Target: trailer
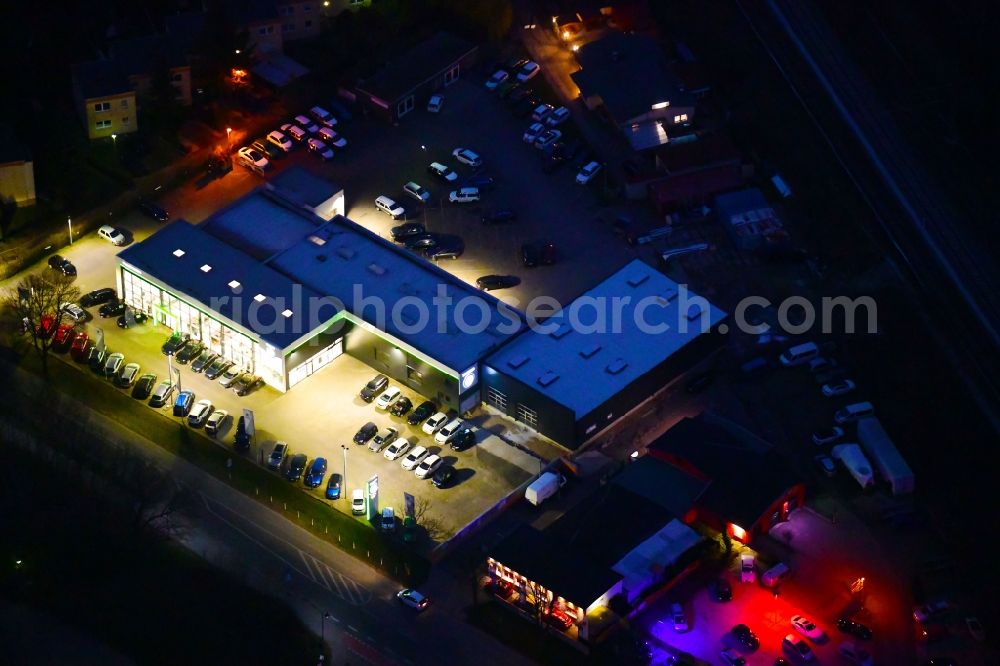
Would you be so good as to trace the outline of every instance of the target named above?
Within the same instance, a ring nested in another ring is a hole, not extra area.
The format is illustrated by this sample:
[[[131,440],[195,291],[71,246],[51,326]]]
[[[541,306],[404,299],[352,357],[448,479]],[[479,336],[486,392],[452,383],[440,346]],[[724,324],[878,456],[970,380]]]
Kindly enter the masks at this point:
[[[860,419],[857,423],[857,431],[859,441],[881,476],[890,484],[894,496],[913,493],[915,482],[914,474],[876,417],[870,416]]]
[[[874,473],[869,462],[860,446],[855,443],[847,443],[834,446],[831,450],[831,455],[834,459],[839,460],[860,485],[864,489],[874,486]]]

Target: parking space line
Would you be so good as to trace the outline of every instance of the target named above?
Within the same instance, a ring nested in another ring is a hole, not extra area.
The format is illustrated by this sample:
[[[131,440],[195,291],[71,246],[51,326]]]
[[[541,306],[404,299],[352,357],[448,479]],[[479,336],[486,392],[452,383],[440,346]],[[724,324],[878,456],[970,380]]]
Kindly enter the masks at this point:
[[[331,592],[331,588],[320,572],[317,576],[318,566],[315,571],[313,567],[310,563],[310,558],[303,550],[298,550],[301,558],[306,568],[309,573],[309,577],[316,583],[321,585]]]

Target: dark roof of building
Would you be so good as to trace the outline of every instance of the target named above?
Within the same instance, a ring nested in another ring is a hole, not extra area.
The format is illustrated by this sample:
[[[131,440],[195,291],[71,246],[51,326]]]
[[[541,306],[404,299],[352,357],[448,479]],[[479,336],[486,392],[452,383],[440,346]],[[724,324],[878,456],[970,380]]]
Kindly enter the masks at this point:
[[[277,4],[274,0],[229,0],[227,10],[232,21],[238,25],[247,25],[255,23],[273,21],[278,19]]]
[[[7,125],[0,125],[0,164],[6,164],[18,162],[31,161],[31,153],[28,147],[17,139],[18,137],[13,128]]]
[[[279,190],[283,197],[297,204],[313,208],[323,203],[344,189],[300,166],[294,166],[271,178],[268,184],[269,188]]]
[[[694,104],[694,97],[683,90],[683,84],[666,66],[664,55],[658,43],[650,37],[614,31],[602,38],[583,45],[575,55],[582,69],[570,75],[585,97],[599,96],[608,112],[617,122],[624,123],[650,111],[654,104],[667,101],[676,106],[690,106]]]
[[[649,188],[651,200],[664,211],[675,206],[685,206],[694,203],[705,203],[712,195],[741,187],[744,183],[741,165],[724,164],[721,165],[676,176],[651,184]]]
[[[72,75],[75,87],[83,99],[92,99],[132,92],[132,87],[118,63],[112,60],[97,60],[74,64],[72,68]]]
[[[686,417],[647,447],[650,455],[670,462],[679,468],[689,465],[711,481],[696,503],[721,517],[746,528],[754,524],[777,498],[798,482],[797,478],[771,445],[734,423],[707,413],[703,413],[695,417]]]
[[[386,64],[381,70],[367,80],[359,82],[358,88],[387,102],[392,103],[426,81],[441,73],[470,52],[479,47],[470,42],[447,32],[439,32]]]
[[[183,43],[168,35],[149,35],[116,42],[111,47],[111,56],[118,64],[122,72],[128,76],[153,74],[157,68],[175,68],[189,65]]]
[[[749,188],[742,190],[720,195],[715,199],[716,215],[725,220],[749,211],[772,208],[763,194],[758,188]]]
[[[706,169],[723,164],[741,164],[741,154],[727,134],[720,132],[713,132],[701,135],[695,140],[670,144],[657,151],[656,155],[660,166],[667,174],[676,175]]]
[[[624,471],[613,479],[613,484],[627,490],[631,493],[675,516],[682,517],[692,508],[709,484],[708,480],[697,477],[651,456],[645,456],[628,465]]]
[[[490,556],[498,562],[546,588],[578,606],[585,608],[611,588],[621,577],[607,567],[597,563],[588,556],[547,532],[541,532],[528,525],[522,525],[491,550]]]

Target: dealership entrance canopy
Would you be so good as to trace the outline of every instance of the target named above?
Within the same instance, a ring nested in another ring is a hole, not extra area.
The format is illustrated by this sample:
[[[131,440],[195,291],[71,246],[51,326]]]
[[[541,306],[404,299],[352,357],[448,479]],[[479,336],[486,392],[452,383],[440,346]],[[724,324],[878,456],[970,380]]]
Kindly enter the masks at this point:
[[[497,300],[344,217],[343,190],[301,169],[291,169],[195,226],[180,219],[120,253],[119,292],[126,303],[154,317],[156,321],[199,340],[283,392],[345,352],[445,406],[465,411],[479,403],[479,361],[520,330],[522,317]]]

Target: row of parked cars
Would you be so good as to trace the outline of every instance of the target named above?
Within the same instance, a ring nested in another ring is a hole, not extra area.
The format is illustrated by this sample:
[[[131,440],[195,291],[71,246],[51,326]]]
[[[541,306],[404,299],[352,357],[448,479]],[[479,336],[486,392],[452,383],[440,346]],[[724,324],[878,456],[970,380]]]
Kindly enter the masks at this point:
[[[347,140],[335,130],[339,123],[335,115],[321,106],[314,106],[305,114],[296,115],[288,122],[282,124],[279,128],[268,133],[264,138],[256,140],[249,146],[241,147],[237,154],[238,161],[245,167],[253,171],[262,172],[269,168],[271,159],[281,154],[287,154],[300,145],[324,161],[333,159],[336,151],[347,147]]]
[[[173,332],[162,345],[161,350],[164,355],[172,356],[181,365],[189,365],[194,373],[202,373],[210,380],[218,380],[221,386],[232,389],[238,396],[244,396],[261,386],[263,382],[259,376],[240,368],[220,354],[213,351],[200,341],[192,339],[189,334]]]

